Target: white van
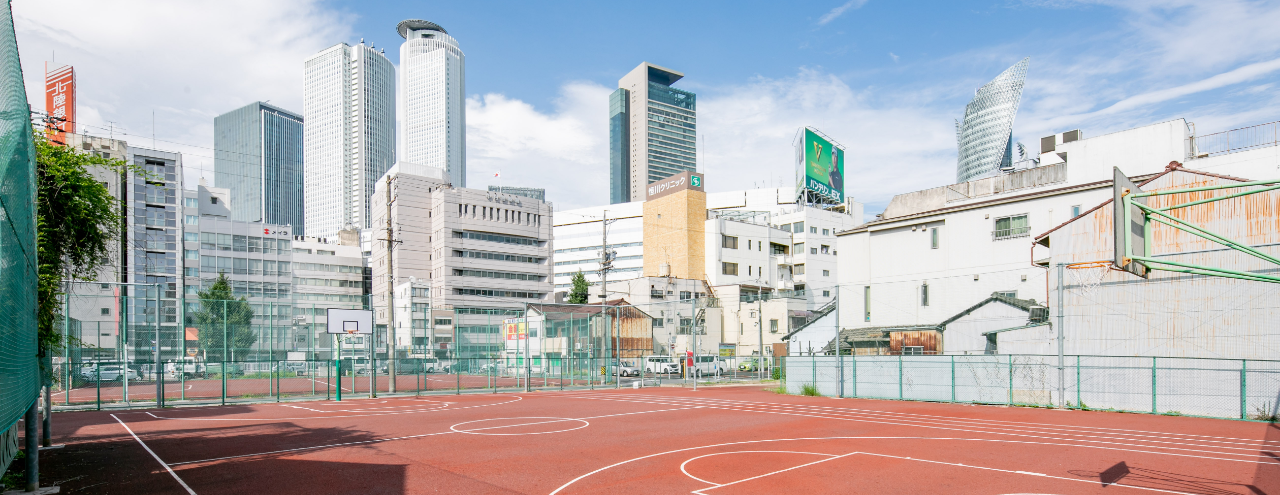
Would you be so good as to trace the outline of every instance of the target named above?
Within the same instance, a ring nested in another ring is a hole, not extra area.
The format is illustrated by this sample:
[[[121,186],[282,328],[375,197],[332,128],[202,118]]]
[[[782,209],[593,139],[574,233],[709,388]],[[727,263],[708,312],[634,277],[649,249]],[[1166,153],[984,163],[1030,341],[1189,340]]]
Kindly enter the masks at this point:
[[[680,373],[680,367],[673,356],[646,356],[644,359],[644,369],[646,373],[659,374],[663,374]]]
[[[695,361],[694,371],[698,376],[722,374],[726,373],[729,369],[727,361],[722,357],[715,355],[698,355],[694,357]]]

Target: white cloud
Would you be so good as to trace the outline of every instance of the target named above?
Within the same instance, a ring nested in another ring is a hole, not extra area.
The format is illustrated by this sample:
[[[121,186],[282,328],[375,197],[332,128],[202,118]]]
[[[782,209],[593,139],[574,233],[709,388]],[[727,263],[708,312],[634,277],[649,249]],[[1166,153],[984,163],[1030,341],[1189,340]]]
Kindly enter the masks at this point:
[[[183,152],[190,182],[194,180],[197,166],[212,169],[212,150],[214,116],[255,101],[267,100],[286,109],[302,112],[302,60],[322,49],[350,38],[352,18],[321,6],[319,1],[275,2],[232,0],[218,2],[76,1],[13,0],[15,26],[29,99],[36,110],[44,109],[44,62],[56,56],[57,65],[74,65],[77,73],[79,130],[106,136],[108,122],[133,145],[151,146],[152,111],[155,115],[156,147]]]
[[[889,52],[889,56],[895,63],[899,62],[900,57],[892,52]]]
[[[468,187],[482,189],[490,185],[501,185],[546,188],[548,200],[561,210],[608,203],[608,96],[612,90],[600,85],[586,82],[575,82],[564,85],[551,113],[540,112],[528,103],[499,94],[470,97],[467,102],[467,147]],[[494,172],[501,172],[501,177],[495,179]]]
[[[818,21],[818,25],[825,25],[839,17],[849,10],[855,10],[866,4],[868,0],[851,0],[843,4],[834,8],[822,16]]]

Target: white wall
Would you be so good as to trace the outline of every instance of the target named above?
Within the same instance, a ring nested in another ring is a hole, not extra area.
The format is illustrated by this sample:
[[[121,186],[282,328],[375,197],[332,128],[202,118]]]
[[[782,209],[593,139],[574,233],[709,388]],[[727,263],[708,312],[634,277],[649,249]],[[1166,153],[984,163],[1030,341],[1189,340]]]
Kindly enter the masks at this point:
[[[948,324],[943,333],[943,353],[948,354],[986,354],[987,337],[981,334],[986,332],[1023,326],[1027,324],[1029,313],[1018,308],[997,301],[993,301],[975,310],[969,314]],[[1009,353],[1003,348],[999,348],[1000,353]],[[1003,337],[1006,333],[1002,333],[998,336]]]

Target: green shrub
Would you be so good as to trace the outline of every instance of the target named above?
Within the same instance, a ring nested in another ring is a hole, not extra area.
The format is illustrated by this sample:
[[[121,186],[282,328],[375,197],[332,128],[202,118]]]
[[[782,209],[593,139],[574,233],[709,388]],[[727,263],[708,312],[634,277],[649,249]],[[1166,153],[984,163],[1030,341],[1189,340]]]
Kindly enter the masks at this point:
[[[772,368],[771,375],[772,380],[781,380],[783,375],[782,376],[781,368],[777,366]]]
[[[801,388],[801,395],[806,396],[821,396],[815,384],[803,384]]]

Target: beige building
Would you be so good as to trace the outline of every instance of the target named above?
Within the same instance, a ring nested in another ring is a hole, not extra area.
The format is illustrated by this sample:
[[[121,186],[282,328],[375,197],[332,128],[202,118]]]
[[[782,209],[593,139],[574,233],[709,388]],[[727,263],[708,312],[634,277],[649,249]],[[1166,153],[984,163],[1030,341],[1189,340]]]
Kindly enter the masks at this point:
[[[706,194],[702,187],[703,175],[691,172],[683,172],[649,185],[649,198],[643,205],[645,253],[650,254],[644,258],[643,276],[665,276],[698,280],[705,279],[705,248]]]

